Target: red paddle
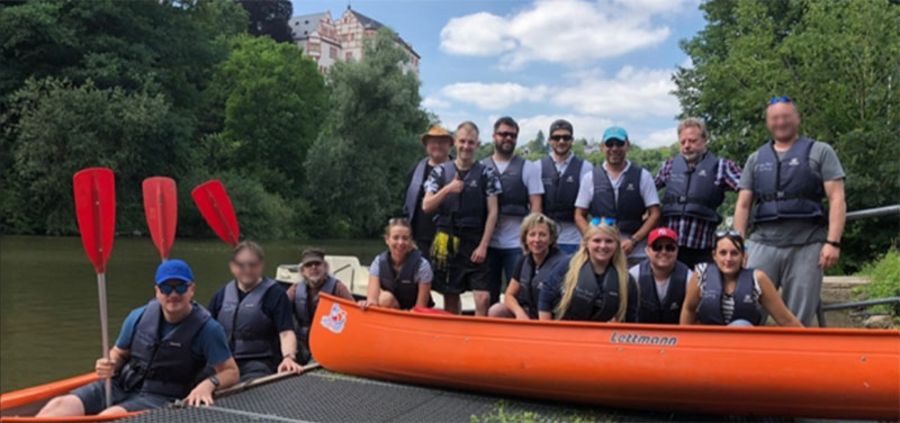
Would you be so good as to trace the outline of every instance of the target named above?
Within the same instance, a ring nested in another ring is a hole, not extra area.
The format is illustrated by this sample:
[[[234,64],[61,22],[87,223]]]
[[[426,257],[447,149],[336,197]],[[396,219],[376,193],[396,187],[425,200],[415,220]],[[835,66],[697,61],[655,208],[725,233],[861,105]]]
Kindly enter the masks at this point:
[[[167,260],[174,241],[177,224],[177,194],[175,181],[171,178],[158,176],[145,179],[142,185],[144,206],[147,223],[153,241],[163,261]]]
[[[200,212],[208,224],[222,240],[232,246],[237,246],[240,236],[240,231],[237,219],[230,199],[221,181],[217,180],[210,180],[194,188],[192,192],[192,197]]]
[[[89,168],[77,172],[73,177],[73,187],[77,221],[84,249],[95,269],[97,277],[102,339],[103,358],[109,360],[109,349],[107,307],[106,280],[105,275],[106,265],[112,248],[115,224],[115,184],[113,171],[107,168]],[[108,409],[111,405],[111,380],[106,378],[106,405]]]

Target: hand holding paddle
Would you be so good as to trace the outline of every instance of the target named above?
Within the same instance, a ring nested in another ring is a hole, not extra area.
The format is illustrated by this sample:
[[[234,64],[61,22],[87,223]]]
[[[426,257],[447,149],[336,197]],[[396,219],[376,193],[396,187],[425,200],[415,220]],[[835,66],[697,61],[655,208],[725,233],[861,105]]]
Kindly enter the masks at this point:
[[[107,168],[89,168],[77,172],[73,177],[73,187],[77,221],[84,249],[95,269],[97,277],[102,339],[103,358],[109,361],[109,351],[106,282],[105,277],[106,265],[112,248],[115,224],[115,185],[113,171]],[[107,408],[111,406],[111,381],[108,377],[105,382],[106,404]]]

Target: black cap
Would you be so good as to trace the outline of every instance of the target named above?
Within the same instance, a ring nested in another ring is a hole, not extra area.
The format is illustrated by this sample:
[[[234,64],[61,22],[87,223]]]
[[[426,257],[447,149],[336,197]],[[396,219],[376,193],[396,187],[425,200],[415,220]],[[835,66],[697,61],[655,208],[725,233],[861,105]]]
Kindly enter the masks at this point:
[[[558,119],[550,125],[550,129],[548,135],[552,135],[554,131],[561,129],[568,130],[574,136],[574,132],[572,124],[566,120],[562,119]]]

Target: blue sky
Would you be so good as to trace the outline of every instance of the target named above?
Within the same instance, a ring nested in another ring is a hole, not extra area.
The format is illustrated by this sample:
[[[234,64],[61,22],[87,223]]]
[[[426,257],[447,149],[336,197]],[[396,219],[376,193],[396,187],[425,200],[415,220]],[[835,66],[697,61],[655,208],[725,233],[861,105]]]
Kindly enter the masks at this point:
[[[482,141],[488,141],[493,121],[504,114],[514,117],[522,126],[520,140],[529,140],[540,129],[546,130],[554,119],[564,117],[573,122],[576,137],[598,140],[606,126],[616,124],[626,128],[633,142],[643,147],[656,147],[676,142],[675,116],[679,111],[678,101],[669,93],[674,87],[670,77],[676,67],[690,65],[687,57],[678,46],[679,41],[693,36],[705,25],[696,0],[563,0],[523,1],[501,0],[484,1],[458,0],[353,0],[353,9],[391,27],[421,55],[420,74],[423,106],[438,115],[444,124],[452,129],[462,120],[472,120],[482,128]],[[293,1],[295,16],[329,10],[335,20],[347,9],[348,1]]]

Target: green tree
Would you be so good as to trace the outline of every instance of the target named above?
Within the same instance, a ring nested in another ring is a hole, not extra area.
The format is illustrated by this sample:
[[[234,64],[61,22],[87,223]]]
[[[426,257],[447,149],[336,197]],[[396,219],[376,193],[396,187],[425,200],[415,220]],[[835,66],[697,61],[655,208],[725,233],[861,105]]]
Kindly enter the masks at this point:
[[[677,95],[683,107],[683,114],[705,118],[720,153],[741,163],[768,138],[764,122],[764,110],[767,99],[775,95],[788,95],[795,99],[803,117],[802,133],[832,144],[841,159],[848,175],[846,186],[848,209],[852,210],[894,203],[900,198],[900,167],[895,163],[900,154],[900,88],[897,83],[900,77],[900,7],[886,0],[821,2],[815,1],[772,2],[753,0],[742,1],[714,0],[701,5],[707,20],[707,27],[695,37],[682,43],[683,50],[692,58],[693,68],[679,69],[675,77]],[[881,218],[850,223],[846,230],[841,264],[851,272],[878,252],[884,252],[898,236],[900,224],[896,218]]]
[[[407,56],[395,43],[395,34],[387,29],[381,29],[375,38],[367,40],[365,59],[357,62],[339,63],[332,68],[330,79],[333,95],[333,106],[324,129],[309,153],[306,162],[308,181],[308,197],[313,208],[314,221],[307,223],[321,234],[373,235],[379,232],[389,214],[398,209],[405,174],[422,152],[416,137],[428,126],[429,116],[420,108],[419,81],[414,73],[405,71],[398,65],[407,62]]]
[[[209,168],[218,170],[235,169],[260,181],[266,190],[289,198],[300,195],[303,187],[303,164],[308,150],[319,133],[326,116],[328,101],[324,80],[313,61],[303,56],[302,51],[292,44],[278,43],[267,37],[240,36],[234,39],[232,52],[226,61],[221,64],[214,78],[210,97],[219,103],[211,110],[224,110],[222,133],[205,139],[206,153]]]

